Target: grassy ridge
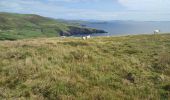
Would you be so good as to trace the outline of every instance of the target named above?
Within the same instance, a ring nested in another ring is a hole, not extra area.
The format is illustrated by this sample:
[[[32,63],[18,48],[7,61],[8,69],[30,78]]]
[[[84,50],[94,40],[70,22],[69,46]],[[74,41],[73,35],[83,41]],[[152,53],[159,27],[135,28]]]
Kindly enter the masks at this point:
[[[38,15],[30,14],[24,14],[6,13],[0,13],[0,40],[12,40],[29,38],[42,37],[57,37],[63,35],[69,36],[75,34],[79,33],[80,34],[91,34],[96,32],[101,33],[105,32],[104,31],[90,28],[83,28],[76,24],[64,22],[62,21],[49,18],[43,17]]]
[[[1,29],[0,35],[0,39],[3,40],[9,39],[10,40],[21,39],[23,38],[38,37],[55,36],[59,36],[59,32],[61,28],[62,31],[66,31],[67,30],[67,26],[65,24],[61,23],[58,22],[52,19],[47,18],[36,15],[28,14],[23,14],[5,13],[0,13],[0,31]],[[56,29],[57,28],[59,29]]]
[[[78,38],[51,38],[29,39],[14,41],[1,41],[0,44],[0,99],[43,99],[53,100],[62,99],[96,100],[123,100],[121,99],[130,100],[168,100],[170,96],[170,34],[165,34],[163,35],[146,35],[132,36],[95,38],[84,41]]]

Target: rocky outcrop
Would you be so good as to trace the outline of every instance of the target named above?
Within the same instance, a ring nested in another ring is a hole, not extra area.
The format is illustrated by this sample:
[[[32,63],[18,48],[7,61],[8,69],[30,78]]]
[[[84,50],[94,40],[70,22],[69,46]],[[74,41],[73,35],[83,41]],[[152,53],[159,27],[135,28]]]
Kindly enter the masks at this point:
[[[72,26],[68,26],[69,28],[70,29],[66,32],[61,32],[60,35],[65,36],[78,35],[87,35],[85,34],[89,35],[87,34],[101,33],[108,33],[106,31],[102,30],[95,29],[89,28],[85,28]]]

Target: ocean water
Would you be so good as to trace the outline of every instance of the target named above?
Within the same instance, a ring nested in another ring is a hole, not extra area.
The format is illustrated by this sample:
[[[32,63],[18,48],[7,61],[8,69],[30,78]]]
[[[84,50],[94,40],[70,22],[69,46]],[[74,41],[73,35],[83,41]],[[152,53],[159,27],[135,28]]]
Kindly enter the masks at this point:
[[[161,33],[167,33],[169,32],[170,34],[170,21],[111,21],[109,22],[91,22],[84,24],[87,26],[85,27],[90,27],[98,29],[101,29],[106,31],[109,33],[101,34],[102,33],[98,34],[98,33],[92,35],[95,36],[106,36],[123,35],[140,34],[153,34],[154,30],[158,29],[161,30]]]

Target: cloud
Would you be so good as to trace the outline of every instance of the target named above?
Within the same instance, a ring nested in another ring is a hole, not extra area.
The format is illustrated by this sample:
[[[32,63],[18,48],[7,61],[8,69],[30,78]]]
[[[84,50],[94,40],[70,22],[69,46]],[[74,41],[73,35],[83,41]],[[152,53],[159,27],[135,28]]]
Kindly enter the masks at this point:
[[[70,3],[83,2],[90,2],[88,1],[93,2],[103,1],[101,0],[47,0],[50,2],[65,2]]]
[[[0,0],[0,11],[3,12],[8,12],[25,13],[29,13],[38,14],[44,16],[56,18],[73,19],[88,19],[109,20],[158,20],[170,20],[170,1],[168,0]]]
[[[7,0],[3,1],[0,1],[0,11],[14,12],[19,13],[31,13],[38,14],[49,17],[61,18],[72,19],[92,19],[109,20],[114,19],[117,15],[112,12],[105,12],[99,11],[95,9],[86,9],[80,8],[78,9],[60,5],[59,1],[60,2],[70,2],[68,3],[75,2],[86,2],[86,0],[48,0],[45,2],[40,1],[42,0],[28,0],[30,1],[22,0]],[[96,2],[99,0],[94,0],[92,1]]]
[[[170,0],[118,0],[118,1],[125,9],[126,10],[122,11],[120,15],[124,16],[128,16],[127,19],[140,20],[163,20],[165,21],[170,20]]]
[[[128,10],[136,10],[151,11],[168,11],[170,8],[169,4],[170,6],[170,1],[168,0],[118,0],[120,4],[121,4],[126,7],[127,7]]]

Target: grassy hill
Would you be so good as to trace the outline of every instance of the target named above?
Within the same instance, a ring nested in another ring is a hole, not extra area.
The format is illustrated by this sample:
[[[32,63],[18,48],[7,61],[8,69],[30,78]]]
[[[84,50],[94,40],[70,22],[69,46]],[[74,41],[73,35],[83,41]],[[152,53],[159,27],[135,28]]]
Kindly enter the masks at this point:
[[[0,99],[6,99],[10,100],[16,99],[47,100],[76,100],[74,99],[83,100],[170,100],[170,34],[163,34],[161,35],[140,35],[134,36],[112,37],[98,37],[83,41],[79,38],[48,38],[28,39],[13,41],[0,41]]]
[[[38,15],[30,14],[24,14],[6,13],[0,13],[0,40],[13,40],[26,38],[43,37],[55,37],[64,35],[68,36],[78,34],[86,34],[99,33],[103,33],[106,31],[100,30],[89,28],[83,28],[76,24],[73,24],[65,22],[58,20],[53,19],[44,17]]]

